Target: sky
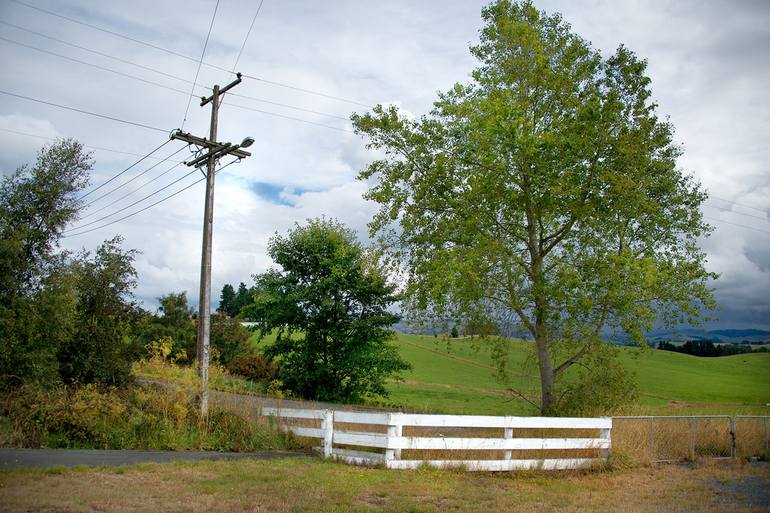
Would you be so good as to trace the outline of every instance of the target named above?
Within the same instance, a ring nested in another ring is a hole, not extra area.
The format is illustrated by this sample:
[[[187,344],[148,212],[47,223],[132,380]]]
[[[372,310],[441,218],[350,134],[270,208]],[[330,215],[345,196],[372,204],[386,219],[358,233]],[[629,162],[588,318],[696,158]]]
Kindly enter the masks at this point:
[[[0,170],[4,175],[33,160],[42,145],[57,137],[74,137],[88,147],[94,158],[93,182],[96,187],[168,140],[169,131],[180,127],[201,137],[208,134],[210,107],[200,108],[199,97],[211,91],[198,87],[190,102],[190,88],[211,26],[198,84],[227,84],[242,46],[237,70],[247,75],[220,108],[218,140],[235,143],[253,136],[252,157],[223,169],[216,177],[212,285],[214,305],[224,283],[252,282],[251,276],[271,266],[265,247],[272,234],[285,233],[297,222],[320,216],[338,218],[368,241],[367,226],[377,206],[361,198],[367,187],[355,177],[375,156],[353,132],[348,117],[379,103],[392,103],[413,116],[428,113],[438,93],[468,79],[476,63],[467,48],[478,39],[483,1],[336,0],[332,2],[264,0],[255,19],[260,0],[116,1],[0,0],[0,90],[145,125],[141,127],[75,112],[0,93]],[[685,151],[678,164],[711,193],[702,210],[716,231],[701,243],[708,256],[708,269],[721,275],[713,285],[720,308],[706,328],[770,328],[770,22],[770,1],[666,1],[536,0],[539,9],[561,13],[572,29],[607,56],[622,43],[646,60],[659,115],[669,118]],[[204,184],[199,183],[156,206],[123,221],[75,236],[138,210],[202,178],[199,172],[175,163],[191,156],[182,143],[174,140],[86,199],[88,203],[152,166],[157,166],[108,196],[97,200],[61,241],[66,250],[92,249],[117,233],[124,235],[126,248],[138,248],[136,297],[149,309],[156,308],[159,295],[186,290],[191,304],[197,305]],[[98,220],[181,178],[179,182],[115,216]],[[82,23],[127,36],[118,37]],[[40,8],[81,23],[55,17]],[[125,199],[98,211],[131,191]],[[172,51],[162,51],[132,39]]]

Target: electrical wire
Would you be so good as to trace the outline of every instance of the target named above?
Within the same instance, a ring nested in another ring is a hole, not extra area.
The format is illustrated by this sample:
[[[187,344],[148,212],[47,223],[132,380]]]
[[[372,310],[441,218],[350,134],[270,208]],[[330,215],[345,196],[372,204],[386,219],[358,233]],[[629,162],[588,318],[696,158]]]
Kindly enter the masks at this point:
[[[704,203],[704,206],[717,210],[721,212],[727,212],[731,214],[735,214],[756,219],[762,220],[770,223],[770,218],[766,217],[758,216],[751,214],[739,212],[733,210],[725,211],[724,209],[717,206],[706,203]]]
[[[740,206],[765,213],[766,215],[767,213],[767,209],[758,208],[753,206],[745,205],[747,204],[738,203],[738,202],[717,196],[712,195],[714,194],[709,194],[709,198],[714,198],[719,200],[722,201]]]
[[[98,230],[132,217],[149,209],[187,190],[206,179],[206,177],[203,177],[175,192],[137,211],[103,225],[75,233],[66,234],[61,237],[65,238],[80,235]],[[218,173],[230,165],[240,160],[241,159],[236,159],[221,167],[221,168],[215,172]]]
[[[346,129],[302,119],[262,110],[238,104],[228,103],[228,106],[273,116],[294,121],[308,124],[342,132],[355,133],[354,131]]]
[[[156,82],[139,77],[85,61],[30,45],[23,43],[1,36],[0,35],[0,40],[26,48],[74,62],[118,75],[123,77],[132,79],[172,91],[181,93],[187,96],[187,92],[180,89],[178,89]]]
[[[1,36],[0,40],[26,48],[74,62],[118,75],[127,78],[135,80],[187,96],[190,94],[186,91],[109,68],[68,56],[23,43]],[[299,111],[315,114],[347,121],[349,119],[345,117],[304,108],[251,96],[230,92],[226,93],[235,97],[242,98]],[[157,72],[169,77],[185,82],[199,88],[210,89],[210,87],[145,66],[137,65],[144,69]],[[134,63],[117,58],[114,59],[130,64],[135,65]],[[96,51],[95,53],[111,58],[113,57]]]
[[[65,233],[70,231],[77,230],[87,227],[109,218],[126,210],[152,197],[198,171],[197,167],[186,174],[144,197],[116,211],[80,226],[72,228],[73,229],[64,230]]]
[[[188,147],[186,146],[182,146],[173,153],[148,168],[142,172],[134,176],[108,191],[94,199],[82,207],[83,209],[87,208],[102,199],[108,196],[132,182],[165,162]]]
[[[181,124],[181,128],[183,131],[185,125],[194,93],[199,74],[210,37],[220,1],[221,0],[216,0],[215,8],[212,17],[201,55],[193,82],[182,123]]]
[[[91,24],[32,5],[21,0],[9,0],[12,2],[25,7],[36,10],[40,12],[84,26],[158,50],[196,63],[200,62],[201,65],[229,73],[231,70],[160,46],[123,34]],[[372,107],[371,105],[361,102],[308,89],[243,73],[241,74],[246,78],[262,82],[272,85],[281,87],[338,101],[361,106],[368,108]]]
[[[123,170],[113,176],[98,186],[81,196],[78,200],[82,200],[90,195],[113,181],[146,159],[151,155],[163,148],[167,144],[171,142],[171,139],[169,139],[147,154]]]
[[[64,109],[96,117],[139,127],[164,133],[169,134],[170,130],[160,128],[136,122],[126,120],[106,115],[96,113],[43,100],[10,92],[2,90],[0,90],[0,94],[4,94],[10,96]]]
[[[146,182],[132,191],[130,191],[119,198],[98,209],[93,211],[86,215],[79,218],[80,221],[88,218],[118,203],[124,199],[136,193],[152,183],[158,180],[180,166],[184,162],[178,162],[162,173]]]
[[[130,156],[141,157],[142,154],[97,146],[85,145],[84,143],[83,147],[94,150],[103,151]],[[61,138],[47,137],[6,128],[0,128],[0,131],[6,132],[18,135],[50,141],[55,141]],[[146,158],[156,160],[163,160],[159,157],[155,157],[149,156]],[[183,163],[181,161],[168,160],[171,162]]]
[[[259,5],[256,11],[245,37],[234,64],[233,68],[231,72],[231,76],[234,74],[243,52],[245,48],[247,42],[256,20],[261,10],[264,0],[260,0]]]
[[[0,20],[0,24],[6,25],[16,29],[22,31],[77,49],[97,55],[146,70],[163,75],[167,77],[189,83],[189,80],[182,78],[160,70],[109,54],[67,41],[11,23]]]
[[[707,216],[702,216],[706,219],[713,221],[743,228],[756,231],[767,234],[770,234],[770,230],[765,230],[749,226],[724,220],[722,219],[709,217]]]

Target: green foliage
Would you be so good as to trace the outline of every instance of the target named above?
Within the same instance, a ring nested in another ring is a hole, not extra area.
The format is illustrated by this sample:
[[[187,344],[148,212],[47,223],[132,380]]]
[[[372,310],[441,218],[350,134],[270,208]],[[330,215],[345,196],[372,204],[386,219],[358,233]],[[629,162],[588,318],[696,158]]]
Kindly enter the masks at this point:
[[[153,387],[130,387],[118,389],[101,389],[92,385],[67,388],[27,386],[18,389],[0,399],[0,417],[10,425],[10,433],[4,441],[8,446],[23,447],[52,447],[118,449],[147,449],[247,451],[266,449],[283,449],[291,446],[291,439],[262,423],[250,422],[236,413],[215,409],[211,410],[208,426],[200,422],[193,397],[188,395],[183,388],[173,389]]]
[[[389,342],[393,335],[389,328],[399,317],[387,310],[396,299],[393,285],[387,283],[385,269],[373,255],[367,254],[356,240],[353,232],[335,221],[316,219],[303,226],[298,225],[285,237],[278,235],[272,238],[268,246],[269,255],[282,270],[273,269],[257,277],[254,303],[244,309],[244,315],[256,322],[261,338],[276,332],[275,340],[265,348],[264,353],[271,358],[279,358],[283,385],[303,397],[331,401],[356,401],[368,396],[386,394],[384,379],[409,367]]]
[[[131,337],[132,325],[138,309],[132,300],[131,291],[135,285],[136,273],[133,267],[133,262],[136,251],[132,250],[125,251],[120,248],[121,237],[117,236],[111,240],[104,242],[97,250],[92,260],[87,253],[73,264],[76,282],[77,302],[72,336],[62,343],[57,355],[61,378],[68,383],[99,383],[111,385],[123,385],[129,382],[131,363],[140,351]]]
[[[218,360],[222,365],[227,366],[237,357],[251,351],[248,342],[250,335],[249,331],[241,324],[238,318],[233,318],[221,313],[216,313],[211,316],[210,339],[211,346],[215,350]]]
[[[88,172],[92,165],[91,158],[75,140],[61,140],[41,149],[33,166],[23,166],[0,182],[0,335],[0,389],[26,382],[55,382],[58,378],[57,350],[74,333],[76,297],[74,278],[69,270],[67,253],[55,251],[66,224],[76,219],[80,204],[74,195],[88,184]]]
[[[241,315],[241,310],[246,306],[252,303],[252,293],[242,281],[238,287],[237,293],[231,284],[224,284],[220,297],[220,303],[217,311],[224,313],[231,317],[236,317]]]
[[[195,323],[193,319],[195,314],[194,310],[188,306],[186,291],[176,293],[170,293],[158,298],[160,304],[158,313],[161,315],[145,315],[138,330],[139,338],[145,346],[153,341],[159,340],[168,337],[174,342],[171,352],[176,361],[191,361],[195,358],[197,337]]]
[[[234,312],[233,307],[235,296],[235,290],[231,284],[225,284],[222,289],[220,296],[220,301],[217,310],[218,312],[222,312],[232,317],[234,313],[237,315],[237,312]]]
[[[549,414],[559,409],[560,384],[568,370],[599,350],[601,332],[624,332],[643,345],[643,334],[659,319],[668,324],[698,321],[702,309],[715,306],[708,283],[717,276],[704,270],[705,255],[696,241],[710,232],[698,207],[707,198],[700,186],[676,167],[681,150],[673,141],[673,127],[658,118],[644,61],[622,46],[607,59],[572,31],[559,16],[538,11],[531,2],[499,0],[484,8],[480,43],[470,49],[479,62],[470,84],[458,84],[438,98],[430,115],[414,120],[401,116],[395,107],[376,107],[371,114],[352,116],[354,126],[384,158],[371,164],[359,177],[373,184],[366,197],[382,205],[369,227],[407,272],[405,309],[411,316],[495,321],[502,330],[525,330],[535,341],[541,385],[540,411]]]
[[[458,338],[459,336],[459,334],[456,326],[453,326],[450,333],[450,337],[453,338]]]
[[[278,374],[278,367],[276,363],[268,360],[261,355],[251,354],[237,356],[227,366],[228,371],[232,374],[240,376],[255,382],[274,380]]]

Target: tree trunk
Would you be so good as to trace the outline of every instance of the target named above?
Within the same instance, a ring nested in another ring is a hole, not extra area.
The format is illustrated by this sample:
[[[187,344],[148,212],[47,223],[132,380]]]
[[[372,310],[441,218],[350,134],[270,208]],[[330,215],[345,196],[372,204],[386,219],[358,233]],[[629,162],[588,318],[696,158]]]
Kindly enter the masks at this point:
[[[554,391],[554,383],[555,379],[551,355],[548,349],[546,336],[540,332],[536,337],[535,342],[539,366],[541,385],[541,414],[544,415],[552,414],[555,407],[556,399]]]

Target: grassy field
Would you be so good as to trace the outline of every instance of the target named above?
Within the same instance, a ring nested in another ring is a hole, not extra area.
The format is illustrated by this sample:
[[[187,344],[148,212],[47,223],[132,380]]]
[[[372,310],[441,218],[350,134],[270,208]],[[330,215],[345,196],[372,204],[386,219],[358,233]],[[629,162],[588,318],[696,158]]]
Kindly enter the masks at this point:
[[[373,511],[410,512],[464,511],[573,512],[600,511],[649,512],[751,512],[766,511],[766,488],[770,482],[770,467],[766,464],[721,463],[692,466],[668,465],[655,468],[618,469],[612,472],[596,471],[550,473],[537,472],[469,474],[461,471],[420,470],[414,471],[392,471],[328,463],[317,460],[239,460],[233,461],[138,465],[118,468],[0,472],[0,510],[11,512],[44,511],[91,512],[102,511],[125,512],[187,511],[192,512],[369,512]]]
[[[654,413],[659,414],[698,413],[769,414],[770,410],[766,405],[770,400],[770,354],[761,353],[712,358],[705,358],[664,351],[620,348],[622,362],[637,375],[641,395],[638,406],[625,413]],[[494,376],[494,364],[483,340],[456,339],[448,342],[444,339],[417,335],[398,335],[396,342],[403,357],[412,364],[413,369],[404,374],[405,382],[389,384],[390,402],[417,410],[483,414],[534,414],[532,406],[506,392]],[[516,389],[537,398],[539,383],[529,341],[511,341],[512,347],[509,364]]]

